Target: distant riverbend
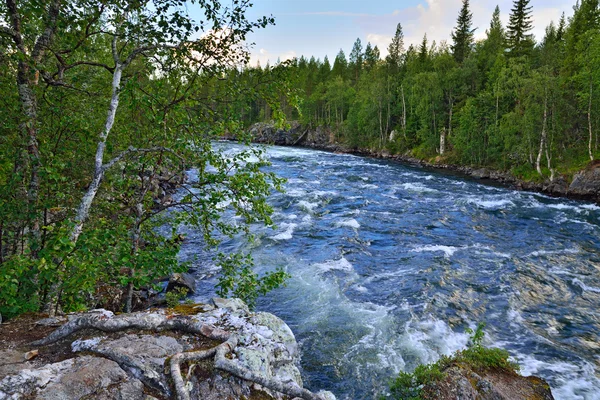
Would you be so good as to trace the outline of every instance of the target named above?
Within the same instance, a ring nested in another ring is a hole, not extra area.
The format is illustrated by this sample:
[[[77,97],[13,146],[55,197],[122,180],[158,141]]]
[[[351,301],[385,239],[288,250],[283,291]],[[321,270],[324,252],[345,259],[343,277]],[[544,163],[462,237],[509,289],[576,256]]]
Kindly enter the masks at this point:
[[[277,314],[293,329],[301,346],[303,378],[307,387],[329,389],[341,399],[372,399],[399,370],[412,370],[417,364],[435,361],[441,356],[465,347],[468,338],[463,329],[486,321],[487,345],[506,348],[521,366],[523,375],[535,374],[548,380],[557,399],[600,399],[600,366],[600,208],[596,204],[548,197],[540,194],[484,185],[471,179],[444,174],[382,160],[289,147],[267,147],[273,171],[288,179],[285,193],[274,193],[269,200],[275,209],[276,230],[255,227],[256,241],[250,245],[239,239],[227,241],[224,248],[251,250],[260,271],[283,267],[293,276],[287,287],[274,291],[260,301],[257,308]],[[215,266],[198,251],[202,238],[191,231],[181,250],[181,259],[192,261],[199,280],[199,298],[213,295]],[[217,143],[224,152],[240,151],[239,144]]]

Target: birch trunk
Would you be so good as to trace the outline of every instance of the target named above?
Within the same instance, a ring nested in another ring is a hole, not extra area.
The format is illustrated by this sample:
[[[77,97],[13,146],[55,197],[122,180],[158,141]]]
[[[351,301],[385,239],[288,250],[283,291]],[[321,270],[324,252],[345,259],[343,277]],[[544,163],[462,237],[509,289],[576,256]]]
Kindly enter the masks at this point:
[[[447,128],[443,127],[440,134],[440,152],[439,150],[440,155],[444,155],[445,151],[446,137],[446,129]]]
[[[592,102],[593,88],[593,81],[590,79],[589,93],[588,110],[587,114],[589,135],[588,149],[590,160],[593,161],[594,159],[592,149],[593,135],[591,117]]]
[[[95,157],[95,164],[94,177],[79,205],[74,220],[75,224],[71,233],[70,238],[72,242],[76,243],[82,232],[85,221],[87,220],[92,203],[97,193],[104,176],[105,171],[103,161],[107,138],[114,124],[116,113],[118,107],[122,72],[122,64],[117,60],[113,75],[112,84],[112,95],[104,128],[100,135]]]
[[[6,0],[6,6],[12,30],[11,38],[23,58],[19,62],[17,68],[17,86],[21,110],[25,118],[20,127],[23,139],[27,143],[26,150],[27,155],[22,157],[16,169],[25,173],[29,168],[30,178],[28,187],[22,186],[22,192],[26,192],[30,235],[29,246],[32,257],[37,258],[41,245],[41,215],[38,211],[40,183],[39,178],[40,158],[38,138],[37,98],[32,88],[38,84],[39,72],[36,67],[42,60],[53,40],[57,26],[57,21],[60,9],[60,0],[54,0],[49,5],[43,31],[36,40],[31,52],[27,55],[27,47],[24,41],[21,29],[22,25],[22,19],[15,0]]]
[[[401,87],[402,100],[403,106],[402,126],[404,138],[406,138],[406,105],[404,92],[403,88],[403,84]]]
[[[541,161],[544,149],[546,145],[547,135],[546,129],[547,121],[547,89],[544,99],[544,110],[542,130],[541,134],[539,151],[537,156],[536,163],[536,169],[539,175],[543,176],[541,165]]]

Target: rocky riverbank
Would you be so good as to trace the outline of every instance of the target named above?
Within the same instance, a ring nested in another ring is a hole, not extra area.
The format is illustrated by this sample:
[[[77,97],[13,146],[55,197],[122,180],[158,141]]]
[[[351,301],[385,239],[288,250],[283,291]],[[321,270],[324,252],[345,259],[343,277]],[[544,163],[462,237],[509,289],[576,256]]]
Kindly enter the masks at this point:
[[[500,171],[483,168],[447,164],[440,160],[428,161],[406,155],[392,154],[385,150],[379,151],[351,148],[342,144],[337,143],[335,132],[327,127],[308,128],[296,122],[292,122],[289,129],[279,129],[272,124],[262,123],[255,124],[249,129],[256,143],[308,147],[321,150],[358,155],[391,160],[436,169],[441,169],[456,172],[473,178],[495,182],[521,190],[534,191],[557,197],[563,197],[600,202],[600,161],[592,162],[583,170],[575,174],[572,179],[561,175],[557,176],[553,181],[535,182],[522,180],[506,171]]]
[[[329,392],[312,393],[302,387],[302,380],[298,368],[299,350],[293,333],[284,322],[272,314],[261,312],[250,312],[244,303],[236,299],[229,300],[214,298],[209,304],[183,305],[174,309],[157,309],[137,313],[116,315],[106,310],[99,310],[57,318],[36,319],[32,316],[19,318],[0,325],[0,399],[122,399],[135,400],[170,399],[241,400],[286,399],[331,400],[336,398]]]

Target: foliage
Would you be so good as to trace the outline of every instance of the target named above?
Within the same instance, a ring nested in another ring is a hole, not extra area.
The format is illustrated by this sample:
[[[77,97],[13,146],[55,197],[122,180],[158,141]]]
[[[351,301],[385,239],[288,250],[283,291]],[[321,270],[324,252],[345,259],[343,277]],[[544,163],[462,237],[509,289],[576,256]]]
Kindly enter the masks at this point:
[[[167,292],[165,296],[167,305],[167,307],[172,308],[173,308],[177,307],[180,303],[180,302],[186,298],[188,293],[188,288],[178,287],[173,290],[169,292]]]
[[[231,295],[241,299],[252,309],[256,306],[256,302],[259,295],[263,295],[276,288],[285,285],[286,280],[290,277],[284,270],[279,268],[274,271],[268,272],[261,277],[253,270],[253,263],[252,259],[249,255],[235,254],[226,255],[220,252],[217,257],[218,263],[221,267],[221,275],[217,284],[217,294],[223,297]]]
[[[212,141],[226,133],[248,143],[243,119],[260,113],[250,105],[258,101],[273,119],[283,120],[283,110],[297,109],[297,97],[287,84],[287,63],[265,70],[242,69],[250,57],[244,44],[248,33],[275,23],[272,17],[247,18],[248,1],[236,0],[226,6],[215,0],[155,0],[142,2],[77,0],[37,2],[15,2],[11,0],[0,4],[0,19],[9,23],[0,27],[0,89],[0,312],[6,316],[43,309],[71,311],[102,304],[108,287],[112,297],[123,298],[124,309],[130,309],[132,289],[148,287],[155,278],[188,268],[176,259],[182,238],[175,227],[184,224],[202,232],[203,242],[199,250],[211,254],[227,236],[247,233],[251,223],[271,224],[266,196],[281,187],[281,179],[263,170],[268,164],[263,151],[252,146],[231,157],[213,148]],[[262,294],[282,280],[254,278],[254,285],[241,284],[249,298],[256,287]],[[172,196],[188,169],[196,171],[198,179],[181,189],[189,192],[181,197]],[[246,269],[242,275],[229,272],[231,276],[252,276]],[[233,214],[239,218],[234,222],[224,216]]]

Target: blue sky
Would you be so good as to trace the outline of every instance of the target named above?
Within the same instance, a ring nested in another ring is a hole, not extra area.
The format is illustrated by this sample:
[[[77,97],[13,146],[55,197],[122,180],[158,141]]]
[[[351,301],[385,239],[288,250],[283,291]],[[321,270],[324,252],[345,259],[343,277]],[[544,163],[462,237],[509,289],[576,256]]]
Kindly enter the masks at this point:
[[[273,15],[276,20],[276,26],[271,26],[255,33],[248,39],[256,44],[252,50],[252,63],[256,64],[259,59],[263,66],[268,60],[272,63],[281,58],[282,60],[303,55],[308,57],[312,55],[321,59],[327,54],[332,61],[341,47],[348,55],[356,38],[360,38],[364,46],[368,41],[379,47],[383,56],[387,55],[387,47],[399,21],[403,25],[406,43],[418,44],[426,32],[430,40],[440,41],[445,40],[450,41],[450,34],[455,24],[463,0],[263,0],[256,0],[248,16]],[[557,23],[563,10],[570,17],[575,0],[532,0],[535,37],[542,38],[545,27],[553,20]],[[476,32],[476,38],[484,37],[496,4],[500,6],[502,20],[506,24],[513,0],[471,0],[474,26],[478,28]]]

